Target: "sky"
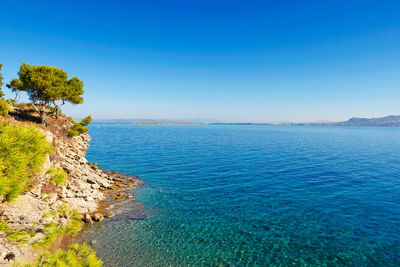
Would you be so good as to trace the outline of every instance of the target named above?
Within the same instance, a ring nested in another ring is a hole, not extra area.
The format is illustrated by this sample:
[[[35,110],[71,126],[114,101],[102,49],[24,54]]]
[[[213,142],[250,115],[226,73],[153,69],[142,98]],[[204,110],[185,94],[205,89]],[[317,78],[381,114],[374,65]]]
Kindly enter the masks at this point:
[[[247,1],[224,0],[180,1],[26,1],[5,0],[1,3],[0,28],[0,61],[3,65],[2,72],[6,82],[16,77],[21,63],[56,66],[66,71],[70,77],[78,77],[85,83],[84,105],[64,105],[63,112],[78,119],[90,114],[96,119],[146,118],[151,119],[184,119],[205,118],[228,122],[277,122],[340,121],[355,117],[377,117],[400,113],[400,1],[319,1],[287,1],[283,0]],[[14,97],[9,90],[3,87],[7,97]]]

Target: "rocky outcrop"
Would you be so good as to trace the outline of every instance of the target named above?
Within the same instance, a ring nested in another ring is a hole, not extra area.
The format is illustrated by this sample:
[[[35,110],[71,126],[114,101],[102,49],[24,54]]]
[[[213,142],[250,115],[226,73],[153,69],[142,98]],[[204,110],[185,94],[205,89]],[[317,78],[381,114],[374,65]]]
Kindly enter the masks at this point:
[[[21,229],[29,231],[33,236],[31,241],[37,240],[43,237],[43,233],[45,226],[51,222],[66,224],[69,219],[53,213],[63,205],[67,205],[85,215],[82,220],[90,224],[94,221],[99,222],[104,220],[104,216],[99,213],[95,213],[98,207],[99,201],[104,200],[108,191],[128,189],[140,184],[139,180],[132,178],[126,179],[117,173],[102,170],[95,164],[89,164],[85,157],[86,151],[89,146],[88,142],[92,139],[88,134],[84,134],[71,138],[59,134],[55,135],[50,131],[44,130],[47,140],[53,144],[55,150],[55,154],[48,158],[45,163],[41,173],[37,175],[35,182],[31,190],[20,196],[14,201],[10,203],[0,202],[0,221],[7,222],[9,226],[15,229]],[[7,240],[6,236],[0,232],[0,264],[4,264],[3,266],[10,264],[5,258],[8,253],[14,253],[16,260],[32,260],[36,255],[29,245],[18,245]],[[52,165],[64,169],[68,175],[68,180],[65,186],[53,185],[49,183],[49,176],[45,173]]]

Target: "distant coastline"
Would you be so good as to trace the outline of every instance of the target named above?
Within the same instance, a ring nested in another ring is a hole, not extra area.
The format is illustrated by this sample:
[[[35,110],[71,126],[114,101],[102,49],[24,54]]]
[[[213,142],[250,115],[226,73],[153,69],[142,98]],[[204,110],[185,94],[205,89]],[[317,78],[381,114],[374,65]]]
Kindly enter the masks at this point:
[[[299,126],[371,126],[394,127],[400,127],[400,115],[391,115],[386,117],[374,118],[350,118],[349,120],[340,122],[307,122],[299,123],[289,122],[267,123],[262,123],[240,122],[237,123],[233,122],[201,122],[179,121],[157,121],[153,120],[149,121],[143,121],[127,122],[126,120],[122,121],[114,120],[115,123],[131,124],[142,125],[272,125],[270,126],[276,125]]]
[[[187,122],[155,122],[151,121],[153,122],[136,122],[124,123],[127,124],[139,124],[156,125],[208,125],[213,123],[205,123]]]

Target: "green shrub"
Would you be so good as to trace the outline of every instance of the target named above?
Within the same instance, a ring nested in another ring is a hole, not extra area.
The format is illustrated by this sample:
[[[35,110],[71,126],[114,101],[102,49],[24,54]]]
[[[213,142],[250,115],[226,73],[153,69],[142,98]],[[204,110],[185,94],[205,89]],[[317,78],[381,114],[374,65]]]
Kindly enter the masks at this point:
[[[92,121],[91,115],[86,117],[79,123],[76,122],[71,118],[68,119],[73,123],[73,126],[69,129],[68,130],[68,136],[71,137],[77,136],[83,133],[85,133],[90,130],[89,129],[85,127],[88,126]]]
[[[0,99],[0,116],[8,116],[8,114],[11,110],[11,109],[7,103],[6,100],[2,99]]]
[[[51,177],[49,181],[51,184],[64,185],[66,184],[67,178],[68,180],[67,174],[64,170],[60,168],[56,168],[55,166],[51,166],[47,172],[45,173],[47,174]]]
[[[11,106],[15,106],[16,104],[16,100],[12,99],[7,99],[5,100],[7,104]]]
[[[89,246],[85,244],[81,245],[75,243],[75,244],[70,245],[67,251],[62,250],[58,250],[53,254],[47,251],[45,252],[38,258],[32,263],[20,265],[17,264],[17,266],[32,267],[67,267],[71,266],[76,267],[98,267],[102,266],[102,261],[98,258],[93,250]]]
[[[27,187],[36,173],[39,172],[44,163],[47,154],[52,153],[53,149],[51,144],[46,139],[45,135],[33,125],[13,126],[6,123],[0,123],[0,195],[5,196],[8,201],[12,200],[22,193]]]

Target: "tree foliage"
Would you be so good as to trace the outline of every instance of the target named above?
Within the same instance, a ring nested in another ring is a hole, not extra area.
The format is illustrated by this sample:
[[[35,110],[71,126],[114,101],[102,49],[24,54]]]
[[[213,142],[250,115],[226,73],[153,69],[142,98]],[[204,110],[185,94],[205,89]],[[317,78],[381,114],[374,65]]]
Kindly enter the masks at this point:
[[[45,135],[33,125],[29,126],[25,125],[21,126],[15,126],[5,123],[0,123],[0,195],[5,196],[8,201],[14,199],[24,191],[36,173],[39,172],[44,163],[47,154],[52,153],[53,149],[51,144],[46,139]]]
[[[75,77],[68,79],[68,76],[66,72],[59,68],[43,65],[30,65],[23,62],[18,73],[19,78],[12,80],[7,86],[15,92],[26,92],[31,99],[33,108],[40,114],[43,123],[45,123],[46,109],[51,104],[53,104],[56,110],[56,117],[58,116],[59,106],[64,104],[65,102],[69,102],[73,104],[80,104],[84,102],[82,96],[84,92],[83,87],[83,82],[79,79]]]

